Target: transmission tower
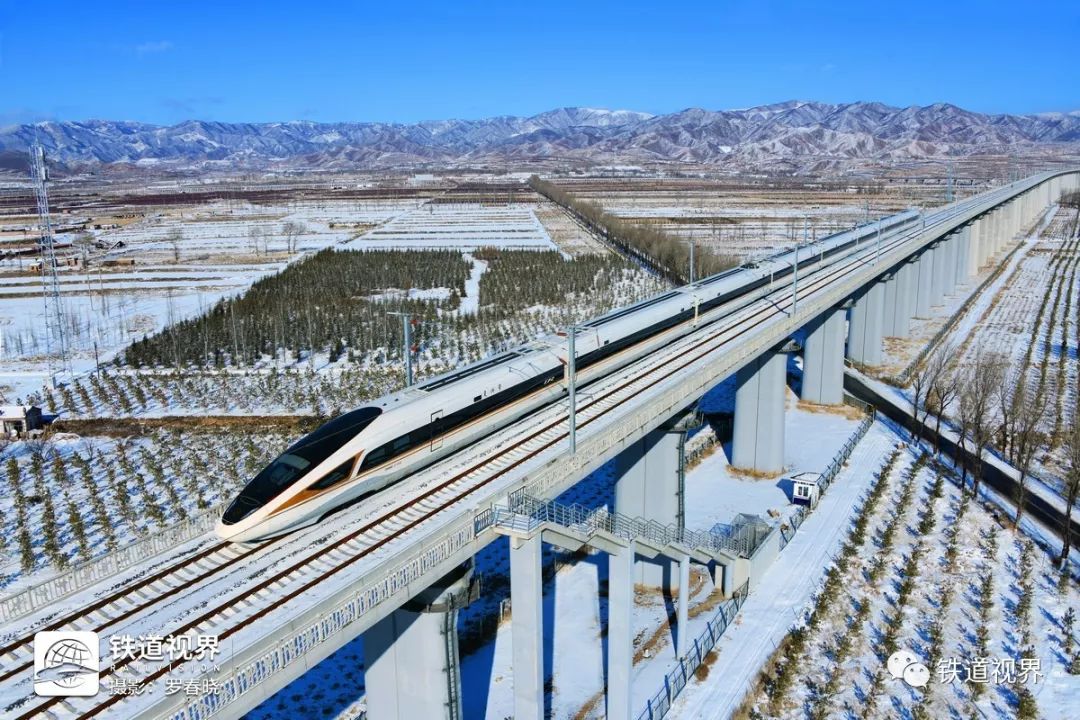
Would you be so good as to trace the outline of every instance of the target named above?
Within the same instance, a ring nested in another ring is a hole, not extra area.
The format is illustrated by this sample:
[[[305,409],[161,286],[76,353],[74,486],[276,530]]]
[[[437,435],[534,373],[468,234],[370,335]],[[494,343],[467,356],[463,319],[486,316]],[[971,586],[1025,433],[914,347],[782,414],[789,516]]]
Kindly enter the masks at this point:
[[[40,144],[35,143],[31,149],[30,167],[38,209],[40,230],[39,246],[41,258],[41,270],[43,297],[45,305],[46,351],[50,384],[55,385],[56,374],[67,372],[70,376],[70,370],[64,324],[64,310],[60,295],[54,239],[50,219],[47,186],[48,177],[44,149]]]

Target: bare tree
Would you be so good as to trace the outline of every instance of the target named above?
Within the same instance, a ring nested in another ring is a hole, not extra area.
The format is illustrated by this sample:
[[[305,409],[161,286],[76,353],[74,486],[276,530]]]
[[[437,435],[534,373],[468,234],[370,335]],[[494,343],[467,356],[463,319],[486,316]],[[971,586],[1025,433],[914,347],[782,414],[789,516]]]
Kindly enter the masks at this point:
[[[1017,499],[1016,525],[1019,526],[1026,501],[1026,483],[1030,475],[1032,465],[1043,439],[1038,429],[1046,414],[1047,407],[1040,397],[1030,392],[1022,382],[1013,388],[1011,407],[1012,405],[1010,436],[1011,458],[1019,473],[1019,481]]]
[[[1014,452],[1015,444],[1016,407],[1026,392],[1023,387],[1024,381],[1024,369],[1022,365],[1013,367],[1009,372],[1004,374],[997,395],[999,411],[1002,420],[998,445],[1009,461],[1015,464]]]
[[[183,231],[179,228],[175,228],[170,231],[166,237],[166,241],[170,244],[175,262],[179,262],[180,258],[180,244],[183,240]]]
[[[940,431],[941,416],[955,397],[957,382],[948,372],[948,368],[954,354],[952,344],[943,346],[936,352],[930,355],[917,370],[912,380],[913,404],[915,427],[914,440],[918,441],[922,435],[922,430],[928,423],[929,414],[934,413],[937,418],[936,430]],[[935,437],[935,454],[939,447],[939,441]]]
[[[1064,492],[1065,506],[1064,520],[1062,530],[1063,544],[1058,563],[1063,567],[1067,564],[1071,546],[1071,517],[1073,507],[1080,495],[1080,408],[1074,408],[1065,434],[1064,441],[1067,457]]]
[[[943,417],[948,413],[950,407],[956,399],[959,392],[960,380],[956,372],[950,372],[949,368],[954,352],[954,348],[950,343],[941,348],[929,361],[927,371],[929,384],[925,402],[928,412],[932,412],[935,416],[934,449],[935,455],[940,453],[941,426]]]
[[[977,495],[979,486],[982,479],[984,465],[982,455],[991,445],[993,438],[991,410],[1000,385],[1005,366],[1003,357],[999,354],[979,349],[969,372],[962,383],[960,408],[962,430],[969,435],[972,445],[972,465],[973,495]]]
[[[917,444],[922,436],[922,425],[920,421],[920,408],[923,408],[924,417],[926,412],[925,408],[927,395],[930,387],[930,377],[926,370],[926,365],[924,364],[917,369],[912,379],[912,401],[913,413],[912,442]]]
[[[282,234],[286,237],[288,252],[292,253],[296,251],[298,240],[301,236],[307,233],[307,227],[301,223],[291,220],[285,222],[282,227]]]
[[[248,235],[252,245],[254,255],[259,255],[259,241],[261,233],[259,226],[255,225],[249,228]]]

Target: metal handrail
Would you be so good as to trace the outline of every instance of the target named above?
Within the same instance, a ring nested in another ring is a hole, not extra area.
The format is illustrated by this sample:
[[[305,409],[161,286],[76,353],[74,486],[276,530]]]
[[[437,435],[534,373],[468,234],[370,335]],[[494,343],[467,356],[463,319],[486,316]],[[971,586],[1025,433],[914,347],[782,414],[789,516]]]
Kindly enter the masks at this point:
[[[141,539],[100,556],[80,563],[68,569],[17,592],[0,599],[0,621],[6,622],[28,615],[43,607],[63,599],[90,586],[135,566],[145,566],[148,558],[175,550],[179,546],[212,530],[217,520],[225,510],[225,505],[219,505],[158,530]]]
[[[268,651],[243,650],[237,664],[218,681],[221,692],[190,701],[185,706],[156,713],[153,717],[187,720],[212,716],[267,678],[299,660],[317,644],[339,634],[368,611],[432,573],[442,572],[474,543],[482,544],[493,539],[482,535],[495,524],[495,508],[489,507],[467,512],[449,531],[428,541],[417,553],[399,552],[355,583],[347,596],[328,611],[297,621]],[[773,326],[801,325],[851,293],[843,283],[800,309],[784,323],[770,323],[768,327],[747,337],[750,342],[743,342],[697,368],[695,372],[672,383],[672,387],[651,397],[644,407],[619,420],[600,425],[579,443],[576,454],[562,453],[538,467],[529,465],[528,481],[522,481],[521,491],[534,497],[555,496],[570,483],[567,478],[581,478],[581,471],[590,467],[597,458],[603,458],[628,446],[629,438],[637,438],[684,408],[689,395],[701,396],[720,376],[727,377],[731,368],[743,365],[761,352],[762,335]],[[1002,201],[997,194],[955,215],[957,227]],[[1065,172],[1044,174],[1009,186],[1019,193]],[[911,253],[911,244],[928,242],[921,233],[889,254]],[[864,282],[875,270],[871,268],[853,278]]]
[[[741,557],[750,557],[771,529],[762,519],[749,516],[741,523],[721,526],[722,531],[694,531],[612,511],[604,507],[593,509],[577,504],[570,505],[537,499],[519,491],[511,494],[508,505],[493,508],[493,524],[522,532],[532,532],[545,523],[555,524],[590,536],[602,531],[627,540],[645,539],[662,546],[674,545],[716,553],[734,554]]]
[[[682,657],[678,658],[678,665],[665,676],[663,687],[647,701],[645,709],[638,715],[637,720],[658,720],[667,714],[674,700],[686,685],[690,677],[704,661],[705,657],[714,646],[744,602],[748,591],[748,579],[726,603],[722,604],[713,620],[707,624],[705,632],[695,640],[692,648]],[[872,406],[866,406],[872,409],[830,463],[821,476],[824,481],[823,490],[828,487],[850,456],[856,444],[866,435],[874,420]],[[789,543],[812,509],[804,507],[792,514],[780,528],[780,551]]]

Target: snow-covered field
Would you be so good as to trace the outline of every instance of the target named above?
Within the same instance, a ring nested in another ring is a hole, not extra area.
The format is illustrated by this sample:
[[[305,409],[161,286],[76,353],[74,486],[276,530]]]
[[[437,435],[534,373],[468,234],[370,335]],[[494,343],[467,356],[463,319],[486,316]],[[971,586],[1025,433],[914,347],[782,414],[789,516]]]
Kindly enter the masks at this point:
[[[798,576],[782,578],[803,588],[801,597],[771,621],[774,638],[777,625],[800,628],[779,646],[779,662],[751,692],[749,704],[760,717],[796,718],[839,717],[881,718],[998,717],[1072,718],[1080,698],[1080,676],[1067,673],[1073,656],[1064,638],[1066,609],[1080,606],[1080,593],[1072,582],[1061,585],[1048,557],[1025,538],[1001,527],[977,502],[963,497],[959,488],[904,449],[885,470],[878,490],[866,493],[865,526],[855,525],[841,548],[834,544],[834,567],[809,604],[805,584]],[[885,662],[893,653],[905,650],[930,670],[929,684],[923,689],[890,675]],[[700,711],[694,717],[726,717],[731,701],[713,711],[706,703],[719,697],[717,687],[708,684],[692,689],[678,707]],[[719,669],[729,670],[723,655],[753,628],[725,637]],[[1020,697],[1027,690],[1039,709],[1028,716],[1018,712]],[[783,555],[769,575],[768,589],[781,591],[772,581],[790,558]],[[743,613],[765,623],[753,596]],[[1016,678],[1025,664],[1040,671]],[[736,698],[738,685],[728,688]]]
[[[588,182],[568,185],[579,198],[596,201],[612,214],[650,224],[675,237],[691,238],[717,252],[745,257],[759,257],[803,241],[804,220],[808,239],[847,229],[869,217],[875,217],[903,210],[913,204],[912,200],[896,193],[864,195],[846,192],[768,190],[764,191],[741,191],[719,188],[714,191],[691,188],[685,190],[659,189],[629,184],[618,190],[610,183],[591,187]]]
[[[81,437],[61,433],[46,441],[11,443],[2,452],[3,485],[0,494],[0,536],[3,540],[3,561],[0,565],[0,592],[7,595],[58,570],[101,555],[225,501],[254,473],[268,462],[272,453],[292,439],[289,432],[272,428],[236,428],[230,431],[155,430],[142,437]]]
[[[470,250],[486,247],[509,249],[557,249],[530,205],[515,205],[495,206],[428,203],[396,218],[358,238],[350,246],[358,248],[441,249],[450,248]]]
[[[1060,434],[1076,401],[1080,370],[1077,360],[1077,348],[1080,341],[1080,286],[1075,281],[1080,260],[1080,237],[1077,233],[1076,209],[1060,208],[1042,228],[1040,233],[1027,239],[996,290],[970,312],[950,340],[958,349],[954,367],[962,369],[972,367],[980,350],[990,349],[1014,368],[1022,369],[1025,384],[1032,396],[1042,398],[1046,408],[1038,429],[1050,440],[1046,449],[1037,459],[1042,480],[1058,490],[1066,465]],[[995,422],[1001,423],[1000,406],[992,408]]]
[[[350,203],[263,207],[242,203],[216,203],[201,207],[158,211],[118,228],[89,231],[84,245],[63,252],[61,257],[90,258],[86,265],[72,266],[62,263],[59,272],[61,299],[65,313],[65,333],[74,372],[84,372],[100,361],[106,361],[132,341],[172,323],[202,313],[222,298],[243,291],[259,278],[279,271],[296,257],[347,241],[359,232],[416,206],[416,201],[360,207]],[[0,261],[0,391],[12,401],[40,388],[46,373],[45,310],[39,277],[31,271],[32,259],[12,258]],[[288,222],[302,228],[291,245],[284,231]],[[93,248],[94,240],[105,244],[112,249]]]

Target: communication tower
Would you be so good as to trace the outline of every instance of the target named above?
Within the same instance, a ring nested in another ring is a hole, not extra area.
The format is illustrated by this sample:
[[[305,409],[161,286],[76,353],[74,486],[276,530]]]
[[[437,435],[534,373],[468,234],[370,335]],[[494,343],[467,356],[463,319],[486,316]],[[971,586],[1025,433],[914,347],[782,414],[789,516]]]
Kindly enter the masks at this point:
[[[36,142],[31,148],[30,167],[38,210],[40,231],[39,244],[43,295],[45,307],[46,341],[46,351],[50,384],[55,385],[56,376],[61,373],[70,374],[70,369],[64,323],[64,310],[60,294],[54,238],[50,220],[47,184],[49,178],[45,158],[44,148]]]

